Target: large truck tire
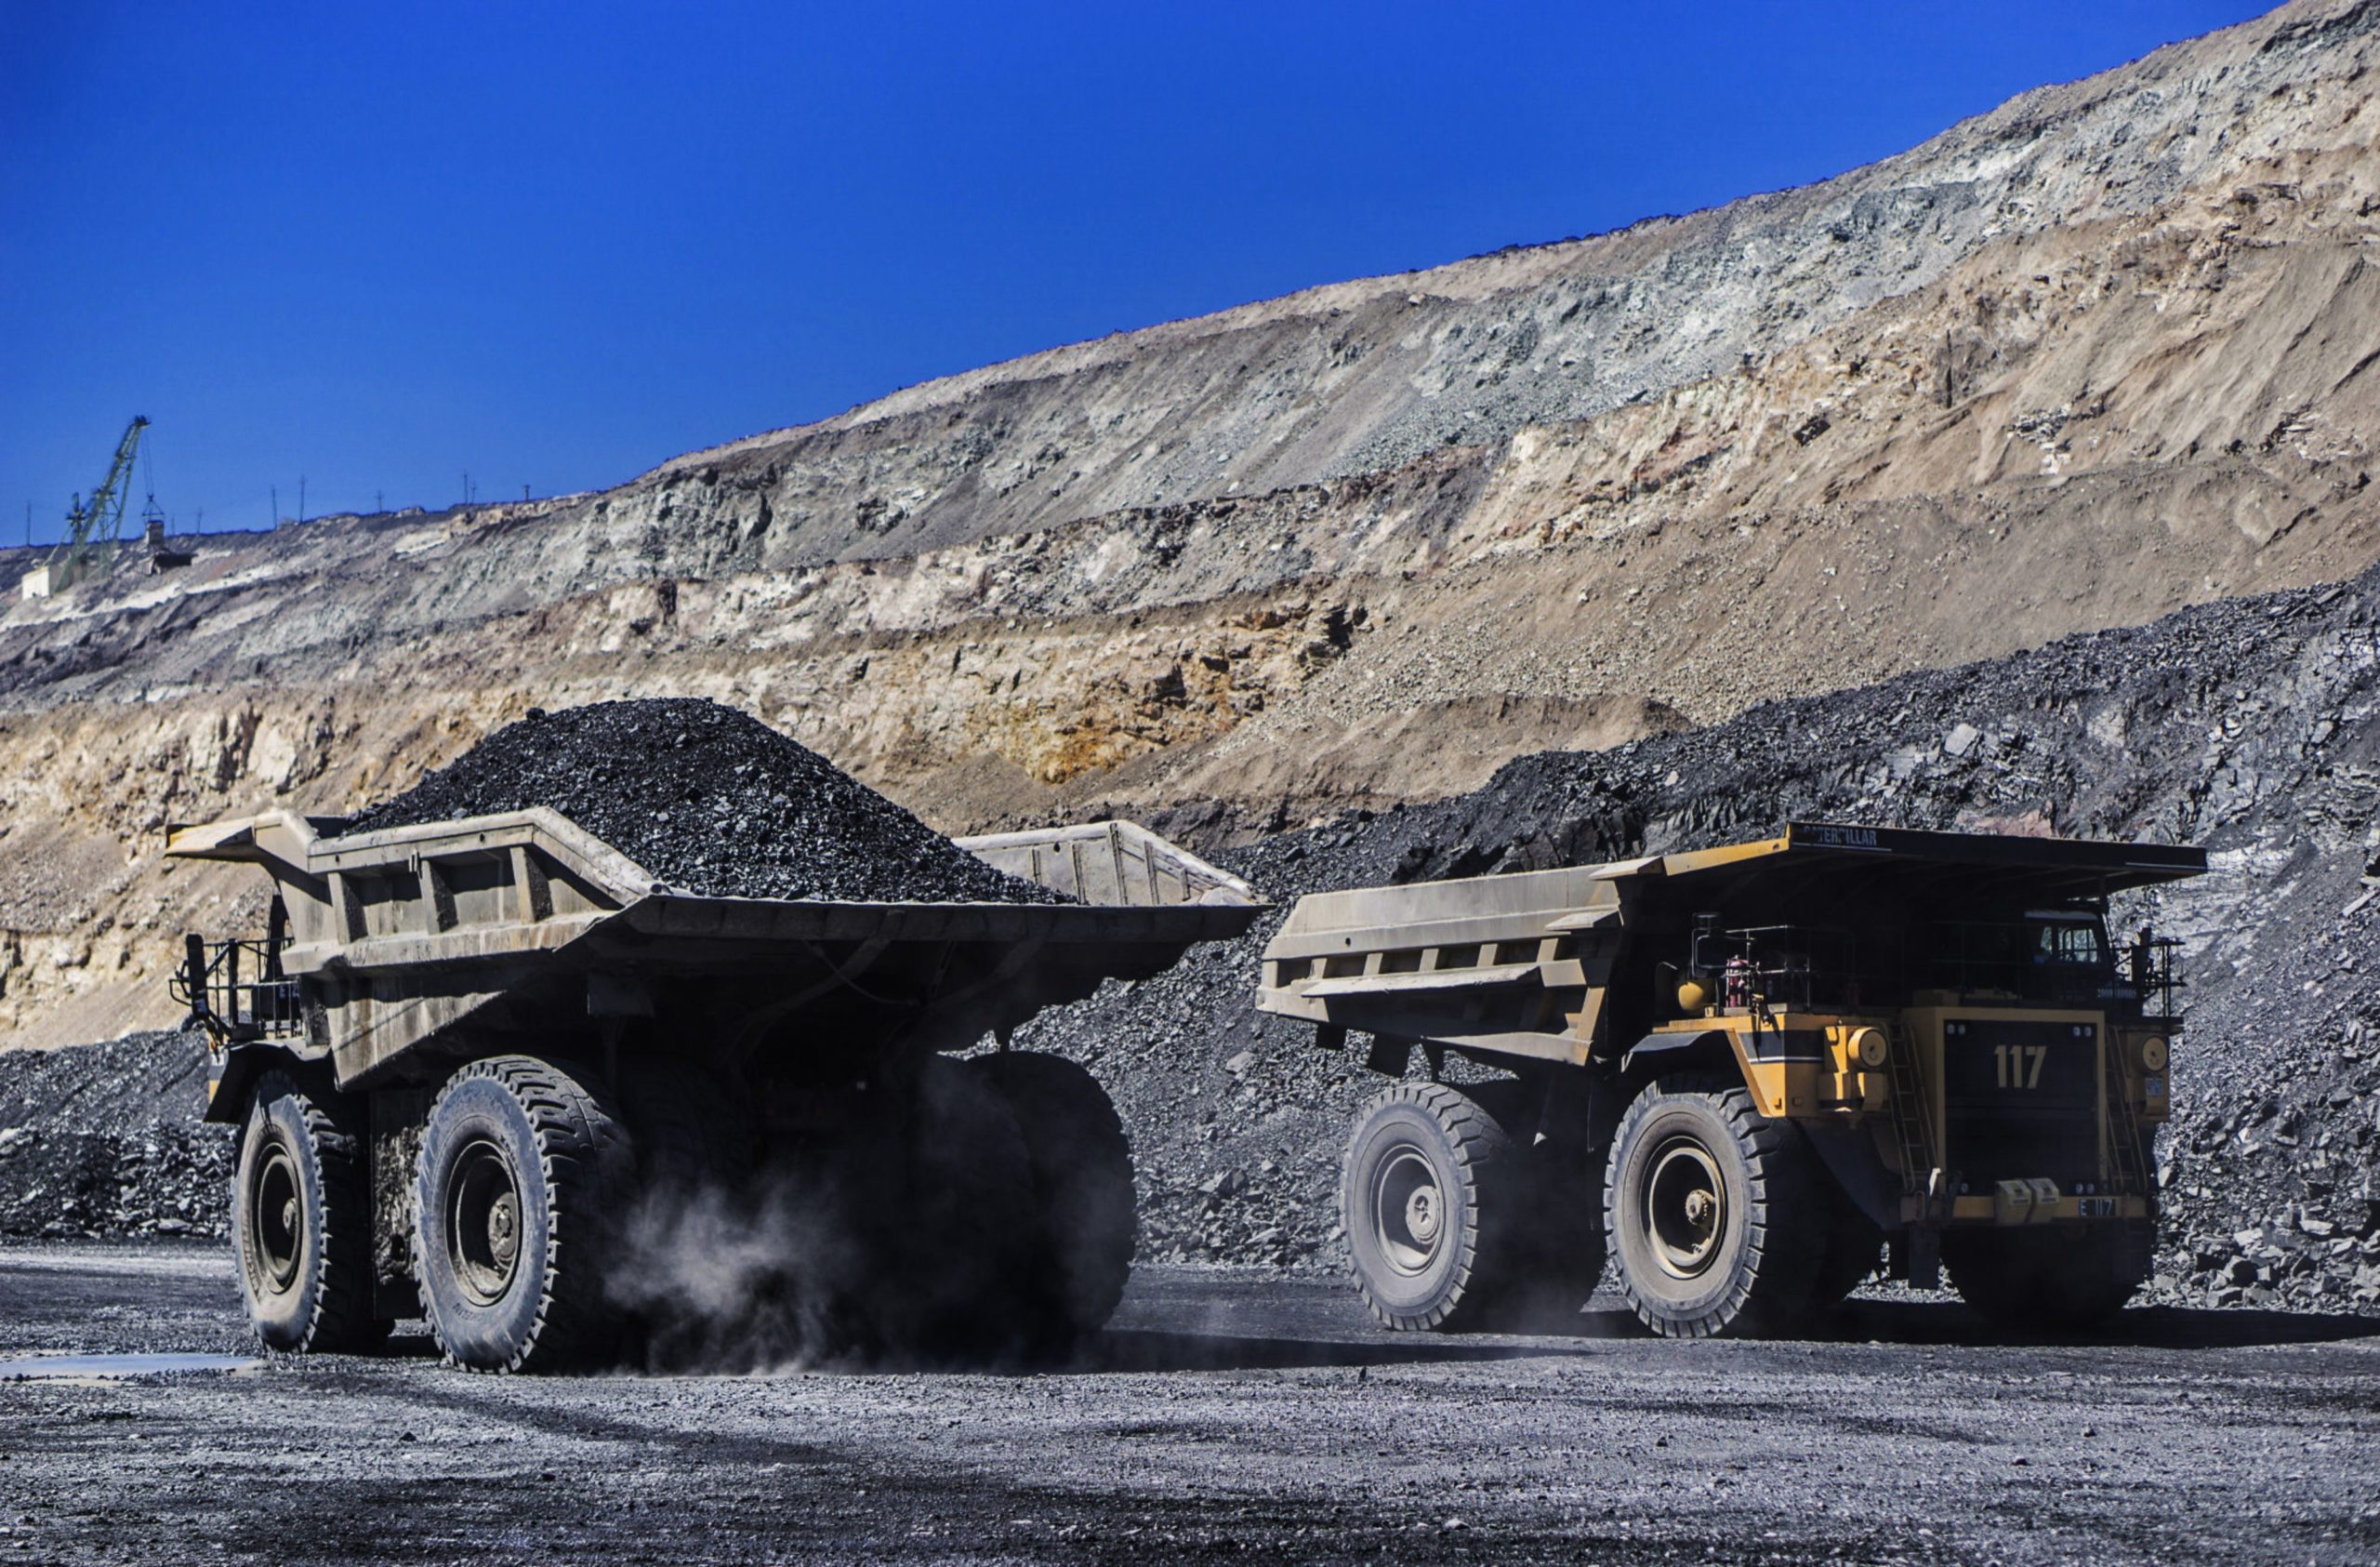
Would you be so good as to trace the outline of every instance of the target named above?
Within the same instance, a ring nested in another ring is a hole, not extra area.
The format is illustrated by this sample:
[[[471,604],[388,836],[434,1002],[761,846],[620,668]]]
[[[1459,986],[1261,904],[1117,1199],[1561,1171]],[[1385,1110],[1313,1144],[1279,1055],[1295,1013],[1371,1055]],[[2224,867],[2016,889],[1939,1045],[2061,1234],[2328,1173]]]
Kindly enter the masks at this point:
[[[1760,1116],[1745,1088],[1724,1078],[1696,1076],[1656,1081],[1627,1108],[1612,1143],[1605,1187],[1606,1225],[1620,1287],[1642,1323],[1663,1337],[1694,1338],[1785,1331],[1806,1321],[1833,1211],[1811,1149],[1789,1123]]]
[[[1603,1229],[1604,1150],[1582,1124],[1559,1127],[1553,1140],[1537,1142],[1532,1132],[1541,1118],[1545,1086],[1521,1080],[1468,1086],[1465,1092],[1482,1105],[1503,1130],[1516,1153],[1518,1175],[1510,1263],[1500,1279],[1488,1312],[1498,1325],[1514,1332],[1562,1328],[1586,1306],[1606,1268],[1606,1246]]]
[[[1884,1230],[1846,1200],[1842,1201],[1827,1233],[1824,1252],[1813,1283],[1810,1305],[1814,1313],[1824,1312],[1839,1305],[1855,1290],[1880,1268],[1884,1242]]]
[[[2153,1236],[2106,1224],[2078,1230],[2058,1228],[1951,1230],[1942,1236],[1942,1262],[1951,1282],[1967,1303],[1997,1326],[2021,1332],[2062,1332],[2089,1327],[2117,1313],[2133,1296],[2149,1276],[2154,1254]]]
[[[932,1056],[919,1063],[904,1134],[893,1150],[901,1167],[872,1179],[866,1172],[882,1167],[865,1158],[847,1168],[843,1189],[872,1215],[881,1264],[857,1310],[866,1326],[858,1342],[897,1355],[971,1361],[1050,1353],[1072,1336],[1059,1330],[1048,1297],[1041,1217],[1028,1143],[1016,1117],[983,1076],[946,1056]]]
[[[766,1217],[759,1204],[761,1138],[757,1116],[707,1063],[689,1057],[645,1056],[621,1061],[615,1074],[615,1098],[630,1134],[640,1186],[612,1239],[617,1250],[606,1282],[625,1317],[624,1336],[630,1358],[655,1371],[727,1363],[761,1364],[798,1353],[801,1338],[769,1315],[789,1291],[789,1269],[778,1274],[755,1263],[749,1243],[763,1233]],[[704,1267],[723,1251],[726,1276],[734,1281],[722,1301],[717,1275]],[[688,1289],[689,1271],[702,1283]]]
[[[1063,1057],[1040,1053],[1005,1052],[974,1060],[1014,1119],[1023,1135],[1046,1245],[1054,1302],[1071,1335],[1093,1335],[1112,1317],[1126,1286],[1138,1237],[1134,1175],[1129,1139],[1109,1094],[1085,1068]]]
[[[447,1081],[429,1113],[417,1168],[415,1265],[426,1314],[440,1347],[454,1364],[483,1371],[542,1370],[612,1355],[619,1349],[620,1317],[606,1297],[604,1276],[615,1221],[632,1196],[636,1176],[632,1149],[618,1114],[584,1071],[522,1055],[470,1062]]]
[[[386,1339],[392,1323],[374,1316],[373,1212],[365,1141],[334,1109],[335,1098],[311,1095],[285,1072],[271,1071],[258,1080],[246,1121],[234,1175],[233,1210],[234,1249],[250,1324],[267,1348],[282,1352],[364,1352]]]
[[[1477,1102],[1451,1086],[1435,1083],[1399,1083],[1376,1097],[1358,1117],[1343,1166],[1342,1214],[1357,1285],[1372,1313],[1391,1329],[1458,1331],[1485,1326],[1512,1271],[1521,1184],[1516,1150],[1501,1125]]]
[[[617,1077],[617,1101],[631,1132],[638,1167],[647,1189],[675,1195],[738,1188],[752,1175],[760,1157],[760,1138],[755,1116],[706,1063],[689,1058],[645,1056],[621,1063]]]

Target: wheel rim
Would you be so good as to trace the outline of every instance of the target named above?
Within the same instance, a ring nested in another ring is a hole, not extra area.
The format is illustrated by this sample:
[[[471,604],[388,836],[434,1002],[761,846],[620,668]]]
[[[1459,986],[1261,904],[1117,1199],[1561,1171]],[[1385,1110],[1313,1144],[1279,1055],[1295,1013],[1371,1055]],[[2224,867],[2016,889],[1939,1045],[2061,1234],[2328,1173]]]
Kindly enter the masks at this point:
[[[1649,1251],[1659,1268],[1672,1278],[1690,1281],[1708,1270],[1720,1253],[1728,1220],[1726,1181],[1712,1154],[1698,1141],[1681,1138],[1664,1145],[1648,1164],[1642,1195],[1642,1217]]]
[[[251,1179],[249,1196],[251,1250],[261,1282],[271,1294],[285,1294],[295,1286],[305,1246],[305,1223],[302,1188],[294,1159],[285,1145],[276,1142],[268,1146]]]
[[[463,1150],[454,1167],[447,1215],[447,1251],[453,1275],[468,1298],[481,1307],[494,1304],[509,1292],[519,1268],[522,1206],[518,1175],[502,1149],[490,1141],[476,1141]]]
[[[1372,1186],[1374,1228],[1384,1259],[1397,1274],[1411,1278],[1428,1271],[1445,1243],[1447,1223],[1444,1190],[1437,1173],[1421,1150],[1410,1145],[1399,1145],[1381,1162]]]

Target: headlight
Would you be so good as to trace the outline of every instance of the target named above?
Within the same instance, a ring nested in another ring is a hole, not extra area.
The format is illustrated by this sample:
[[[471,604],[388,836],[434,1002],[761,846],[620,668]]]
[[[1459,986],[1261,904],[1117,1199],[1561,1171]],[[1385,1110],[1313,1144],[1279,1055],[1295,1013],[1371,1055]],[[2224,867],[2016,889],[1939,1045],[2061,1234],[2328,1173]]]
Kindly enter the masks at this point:
[[[2160,1036],[2151,1036],[2142,1041],[2138,1048],[2138,1058],[2143,1069],[2149,1072],[2162,1072],[2168,1064],[2169,1051],[2166,1040]]]
[[[1855,1030],[1849,1042],[1860,1066],[1871,1069],[1882,1068],[1888,1058],[1888,1042],[1883,1030],[1872,1027],[1864,1027]]]

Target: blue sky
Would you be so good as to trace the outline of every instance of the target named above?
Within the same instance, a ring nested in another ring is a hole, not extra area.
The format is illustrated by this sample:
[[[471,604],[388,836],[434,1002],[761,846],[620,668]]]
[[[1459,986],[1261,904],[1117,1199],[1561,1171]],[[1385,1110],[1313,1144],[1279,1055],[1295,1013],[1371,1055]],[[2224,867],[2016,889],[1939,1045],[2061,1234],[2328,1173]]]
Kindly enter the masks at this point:
[[[1825,177],[1904,148],[2028,86],[2082,75],[2266,8],[2251,0],[2008,0],[1991,7],[1835,3],[1080,6],[179,5],[0,0],[0,544],[54,537],[71,494],[94,485],[128,417],[148,414],[155,497],[181,525],[256,527],[296,511],[301,475],[309,512],[456,502],[467,470],[481,499],[606,486],[683,450],[830,414],[903,385],[1052,345],[1334,281],[1598,230]]]

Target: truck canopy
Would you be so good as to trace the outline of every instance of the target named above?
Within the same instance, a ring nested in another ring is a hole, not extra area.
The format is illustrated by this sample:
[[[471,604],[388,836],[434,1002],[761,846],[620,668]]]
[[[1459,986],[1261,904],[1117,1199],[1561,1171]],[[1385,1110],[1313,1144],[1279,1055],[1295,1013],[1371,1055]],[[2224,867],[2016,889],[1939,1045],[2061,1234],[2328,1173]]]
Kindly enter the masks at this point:
[[[1694,895],[1729,901],[1823,880],[1834,898],[1939,886],[1945,872],[1955,873],[1966,896],[1978,903],[2036,902],[2056,904],[2102,898],[2113,893],[2204,873],[2205,851],[2182,845],[1937,831],[1796,822],[1777,837],[1710,849],[1672,854],[1604,867],[1596,874],[1613,880],[1661,878],[1674,883],[1691,878]]]
[[[1723,912],[1729,926],[1825,926],[1859,970],[1915,985],[1934,963],[1905,935],[1919,925],[2016,919],[2043,910],[2094,909],[2110,894],[2203,873],[2205,852],[2185,846],[1792,823],[1776,837],[1614,863],[1318,894],[1302,898],[1267,947],[1259,1007],[1316,1021],[1498,1052],[1585,1061],[1606,1017],[1608,992],[1636,972],[1648,997],[1650,964],[1684,958],[1689,923],[1704,912]],[[1624,1026],[1643,1023],[1630,1003]]]

